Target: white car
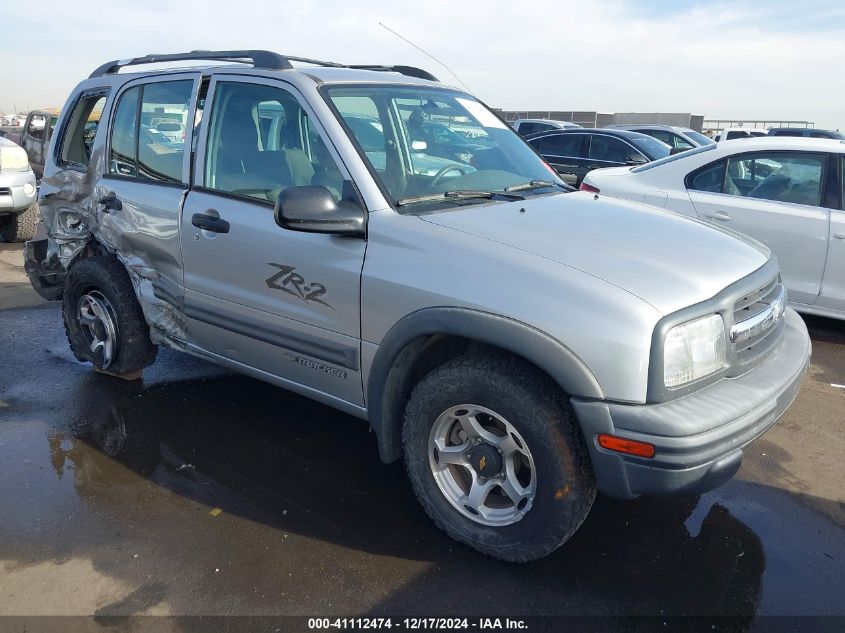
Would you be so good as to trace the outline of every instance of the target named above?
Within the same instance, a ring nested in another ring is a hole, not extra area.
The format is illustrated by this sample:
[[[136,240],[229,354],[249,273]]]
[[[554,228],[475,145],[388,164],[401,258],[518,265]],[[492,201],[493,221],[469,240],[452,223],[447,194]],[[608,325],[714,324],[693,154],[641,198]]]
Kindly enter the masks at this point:
[[[647,203],[687,215],[749,236],[767,245],[778,258],[791,305],[798,311],[845,320],[845,209],[843,205],[845,141],[781,137],[764,137],[732,141],[701,147],[642,166],[593,170],[586,176],[581,186],[584,190]]]
[[[727,140],[733,140],[767,136],[769,131],[765,129],[745,128],[728,128],[723,130],[719,130],[713,139],[718,143]]]

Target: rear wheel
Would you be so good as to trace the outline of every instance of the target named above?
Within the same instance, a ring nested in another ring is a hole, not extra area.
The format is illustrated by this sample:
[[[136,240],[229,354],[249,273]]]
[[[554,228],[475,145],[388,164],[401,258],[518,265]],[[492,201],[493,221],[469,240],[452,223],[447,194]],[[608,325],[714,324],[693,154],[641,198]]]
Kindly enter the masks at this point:
[[[126,271],[118,260],[111,256],[97,256],[83,259],[74,264],[66,274],[63,298],[63,315],[66,333],[73,353],[79,360],[91,362],[97,370],[125,377],[133,377],[154,361],[157,350],[151,341],[148,327]]]
[[[23,242],[34,238],[37,223],[39,219],[39,208],[37,203],[34,203],[22,213],[10,215],[0,226],[0,234],[6,242]]]
[[[406,468],[418,499],[438,526],[454,538],[482,552],[507,561],[524,562],[545,556],[565,542],[586,518],[597,491],[584,440],[566,397],[546,376],[520,359],[500,353],[465,355],[431,372],[416,386],[408,402],[403,437]]]

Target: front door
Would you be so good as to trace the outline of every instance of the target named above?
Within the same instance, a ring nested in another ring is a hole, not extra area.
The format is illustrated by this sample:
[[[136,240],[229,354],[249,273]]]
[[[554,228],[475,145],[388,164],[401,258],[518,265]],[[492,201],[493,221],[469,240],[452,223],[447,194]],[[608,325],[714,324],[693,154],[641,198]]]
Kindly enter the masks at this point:
[[[360,279],[366,245],[363,239],[291,231],[279,227],[274,220],[274,205],[281,191],[290,187],[317,185],[327,187],[339,201],[349,177],[302,97],[288,84],[221,79],[212,80],[197,154],[195,183],[184,204],[181,229],[185,275],[185,309],[190,339],[202,349],[248,367],[357,405],[364,404],[360,371]]]
[[[824,176],[827,171],[827,155],[807,152],[784,152],[771,151],[740,154],[701,169],[690,180],[689,194],[698,215],[704,220],[750,236],[766,244],[778,259],[790,301],[810,305],[815,303],[819,294],[828,250],[830,211],[820,206],[824,189]],[[697,190],[698,183],[708,191]]]

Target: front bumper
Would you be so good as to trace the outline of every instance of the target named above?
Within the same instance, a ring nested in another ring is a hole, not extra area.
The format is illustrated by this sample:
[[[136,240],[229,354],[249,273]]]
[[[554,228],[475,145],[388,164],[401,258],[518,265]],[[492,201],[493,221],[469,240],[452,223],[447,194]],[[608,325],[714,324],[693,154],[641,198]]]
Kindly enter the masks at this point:
[[[15,213],[22,212],[31,206],[36,200],[37,193],[36,188],[36,180],[34,174],[31,170],[21,171],[5,171],[0,172],[0,214]]]
[[[586,437],[599,489],[609,497],[632,498],[643,494],[707,490],[722,484],[733,476],[742,464],[742,448],[765,432],[780,418],[796,397],[810,360],[811,344],[804,321],[791,309],[787,309],[784,316],[785,326],[781,340],[765,361],[741,377],[726,379],[676,400],[660,404],[634,405],[573,399],[572,403]],[[598,446],[597,434],[611,434],[655,445],[654,458],[639,458],[607,450]]]

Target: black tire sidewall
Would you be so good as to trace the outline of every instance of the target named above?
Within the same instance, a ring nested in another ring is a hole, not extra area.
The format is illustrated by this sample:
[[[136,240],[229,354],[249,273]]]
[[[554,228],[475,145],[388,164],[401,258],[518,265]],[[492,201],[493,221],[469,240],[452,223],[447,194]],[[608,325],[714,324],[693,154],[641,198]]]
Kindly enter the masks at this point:
[[[422,503],[435,522],[457,539],[501,558],[528,561],[550,552],[577,530],[592,504],[596,491],[583,440],[572,412],[559,390],[539,373],[523,366],[516,370],[505,361],[496,363],[481,359],[477,363],[469,362],[451,363],[431,373],[418,384],[409,402],[406,419],[405,448],[406,467]],[[536,470],[537,489],[531,510],[516,524],[498,527],[482,525],[463,515],[445,498],[431,472],[428,460],[428,445],[431,429],[438,416],[449,408],[462,404],[484,406],[502,416],[517,429],[530,450]]]
[[[148,330],[127,273],[115,258],[108,256],[99,256],[82,259],[71,267],[66,277],[62,301],[64,322],[72,351],[79,360],[91,362],[97,369],[119,374],[128,373],[140,370],[154,359],[155,349],[149,339]],[[78,302],[83,295],[93,290],[100,292],[111,305],[117,328],[117,338],[114,358],[108,368],[103,368],[96,355],[88,348],[86,336],[77,316]],[[139,329],[145,333],[141,336],[137,335]]]
[[[39,216],[39,208],[37,203],[34,203],[21,213],[9,215],[5,222],[0,222],[0,233],[5,241],[12,243],[20,243],[31,239],[34,237]]]

